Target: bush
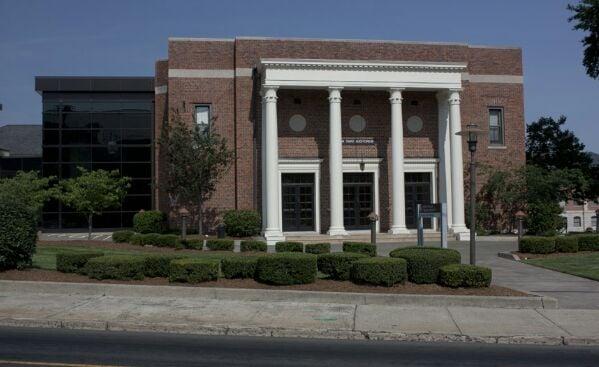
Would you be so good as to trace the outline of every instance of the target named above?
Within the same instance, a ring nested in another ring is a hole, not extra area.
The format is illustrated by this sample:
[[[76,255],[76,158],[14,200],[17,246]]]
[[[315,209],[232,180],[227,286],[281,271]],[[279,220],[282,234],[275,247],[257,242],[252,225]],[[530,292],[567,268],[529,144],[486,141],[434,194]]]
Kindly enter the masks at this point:
[[[161,234],[163,235],[158,235],[157,242],[157,246],[162,247],[166,247],[175,248],[177,245],[177,241],[178,243],[179,236],[172,234]]]
[[[455,288],[459,287],[472,288],[489,287],[491,283],[492,277],[491,269],[485,267],[463,264],[452,264],[441,267],[439,271],[439,285]]]
[[[220,267],[220,260],[216,259],[200,258],[195,258],[191,259],[179,259],[170,261],[169,274],[169,282],[180,282],[197,283],[211,280],[215,280],[218,278]]]
[[[231,239],[211,239],[206,241],[206,246],[209,250],[216,251],[233,251],[234,249],[234,241]]]
[[[112,255],[106,256],[96,257],[89,259],[83,271],[91,278],[98,279],[107,279],[128,280],[132,279],[137,280],[142,280],[144,277],[144,266],[145,260],[143,256],[127,255]]]
[[[113,242],[118,243],[125,243],[129,242],[131,238],[135,235],[135,232],[128,230],[119,230],[121,231],[117,231],[113,232],[112,237]]]
[[[251,210],[230,210],[225,213],[223,219],[227,235],[237,237],[247,237],[256,235],[260,233],[261,225],[261,219],[258,212]]]
[[[460,264],[461,260],[460,254],[457,250],[432,247],[407,247],[409,248],[397,249],[391,252],[390,256],[396,258],[404,258],[407,262],[407,266],[408,278],[411,282],[419,284],[429,284],[437,282],[440,268],[446,265],[453,264]]]
[[[183,240],[178,240],[178,244],[176,247],[184,248],[189,249],[203,250],[203,246],[204,240],[202,239],[187,239]]]
[[[378,257],[370,257],[354,261],[351,265],[351,280],[357,283],[366,283],[376,285],[381,285],[389,287],[397,283],[403,283],[407,277],[407,264],[405,259],[398,258]]]
[[[564,253],[573,253],[578,252],[579,248],[578,242],[578,238],[571,236],[567,236],[569,237],[562,236],[564,237],[557,237],[555,241],[555,245],[556,251]]]
[[[266,242],[262,241],[250,240],[243,240],[240,244],[240,251],[243,252],[266,252],[267,250],[267,246]]]
[[[138,233],[144,234],[151,233],[163,233],[166,228],[166,215],[159,211],[152,210],[148,211],[141,211],[135,214],[133,218],[133,230]]]
[[[368,243],[358,242],[343,242],[343,252],[361,253],[372,257],[376,256],[376,246],[372,244]]]
[[[96,252],[89,251],[85,252],[60,252],[56,254],[56,270],[65,273],[84,273],[84,268],[89,260],[93,258],[103,256],[103,252]]]
[[[368,257],[369,255],[357,253],[345,252],[343,253],[334,253],[318,255],[317,262],[319,271],[327,275],[331,278],[337,280],[349,280],[350,276],[351,264],[354,262]]]
[[[130,238],[129,243],[132,245],[143,246],[143,239],[144,235],[140,234],[135,234]]]
[[[285,242],[277,242],[275,245],[275,249],[277,253],[282,252],[303,252],[303,243],[299,242],[287,241],[283,241]]]
[[[36,241],[37,237],[37,221],[35,211],[23,203],[11,199],[3,198],[0,202],[0,271],[17,268],[20,269],[32,265],[32,257],[35,252]]]
[[[299,253],[279,253],[277,254],[263,256],[258,259],[256,271],[256,280],[265,283],[279,285],[304,284],[314,282],[317,274],[317,259],[315,255]]]
[[[546,254],[555,252],[555,237],[531,237],[524,237],[520,240],[519,245],[519,252],[525,253],[542,254]]]
[[[330,243],[315,243],[313,244],[306,244],[305,247],[305,252],[307,253],[319,255],[317,254],[323,254],[330,253],[330,249],[331,247]]]
[[[173,260],[184,258],[184,255],[174,254],[152,254],[144,257],[144,275],[148,277],[168,277],[170,268],[170,262]]]
[[[221,264],[221,270],[224,277],[228,279],[237,278],[254,278],[259,257],[260,256],[230,256],[222,259]]]
[[[586,234],[582,235],[577,235],[579,251],[599,251],[599,235],[595,234],[596,235],[589,234]]]

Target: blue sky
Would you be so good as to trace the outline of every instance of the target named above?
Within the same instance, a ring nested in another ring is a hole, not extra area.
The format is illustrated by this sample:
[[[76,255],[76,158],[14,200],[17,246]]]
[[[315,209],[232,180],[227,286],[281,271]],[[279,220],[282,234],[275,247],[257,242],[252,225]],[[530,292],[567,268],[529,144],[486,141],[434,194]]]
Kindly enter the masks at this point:
[[[566,5],[577,0],[427,1],[381,1],[371,0],[233,1],[229,0],[207,1],[154,1],[100,0],[54,1],[0,0],[0,102],[5,107],[0,113],[0,125],[8,123],[39,123],[41,119],[41,98],[34,90],[34,75],[153,75],[154,60],[166,57],[167,38],[171,36],[212,37],[259,36],[284,37],[379,39],[418,41],[461,42],[472,44],[513,45],[523,48],[524,58],[526,123],[531,122],[541,116],[568,116],[567,127],[573,129],[590,150],[599,152],[599,81],[587,77],[581,64],[582,47],[579,41],[584,34],[571,30]]]

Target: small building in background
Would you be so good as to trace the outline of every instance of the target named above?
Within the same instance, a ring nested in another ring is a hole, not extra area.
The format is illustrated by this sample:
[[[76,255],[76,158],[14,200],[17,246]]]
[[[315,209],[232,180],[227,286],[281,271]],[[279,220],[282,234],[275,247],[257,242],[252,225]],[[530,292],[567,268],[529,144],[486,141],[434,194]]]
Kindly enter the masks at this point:
[[[581,203],[569,201],[563,205],[563,211],[562,216],[564,219],[564,228],[565,232],[574,232],[597,231],[598,222],[597,221],[597,211],[599,208],[599,204],[592,201],[588,201]]]
[[[10,124],[0,127],[0,177],[13,177],[19,171],[41,171],[42,151],[42,125],[37,125]]]

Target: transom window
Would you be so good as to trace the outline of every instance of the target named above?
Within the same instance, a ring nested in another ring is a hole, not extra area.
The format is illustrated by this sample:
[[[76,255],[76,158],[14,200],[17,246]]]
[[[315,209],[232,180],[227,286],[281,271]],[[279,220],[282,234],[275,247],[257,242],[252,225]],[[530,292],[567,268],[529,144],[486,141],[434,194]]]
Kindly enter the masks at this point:
[[[504,127],[503,108],[489,108],[489,143],[493,145],[504,145]]]
[[[575,218],[574,216],[573,222],[573,226],[576,227],[581,227],[582,223],[581,222],[581,217],[577,216]]]
[[[210,105],[195,105],[195,121],[200,131],[206,133],[210,131]]]

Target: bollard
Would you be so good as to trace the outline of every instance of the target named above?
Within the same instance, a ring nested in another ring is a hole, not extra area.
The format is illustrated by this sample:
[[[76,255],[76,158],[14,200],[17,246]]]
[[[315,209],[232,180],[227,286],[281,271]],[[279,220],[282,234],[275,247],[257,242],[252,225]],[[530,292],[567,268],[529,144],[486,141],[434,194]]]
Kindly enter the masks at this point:
[[[371,212],[368,216],[369,222],[370,220],[371,240],[371,244],[376,245],[376,224],[379,218],[377,214],[373,212]]]

